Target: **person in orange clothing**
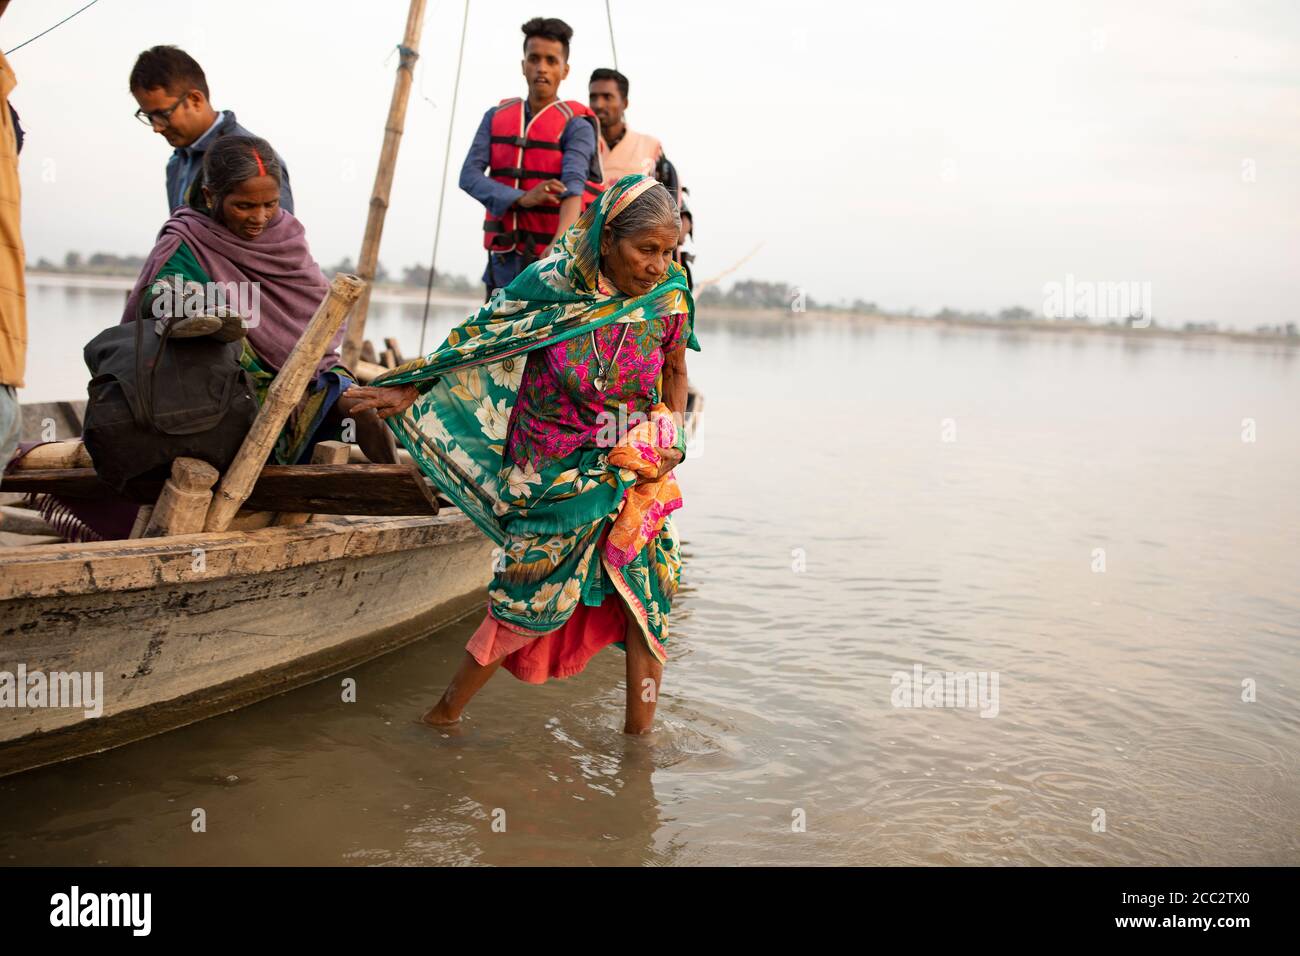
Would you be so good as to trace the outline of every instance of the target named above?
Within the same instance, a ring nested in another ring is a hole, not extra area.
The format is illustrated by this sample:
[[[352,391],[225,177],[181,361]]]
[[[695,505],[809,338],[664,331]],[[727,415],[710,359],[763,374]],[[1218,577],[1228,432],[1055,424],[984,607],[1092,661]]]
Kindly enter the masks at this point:
[[[17,391],[24,383],[27,332],[25,306],[25,256],[20,227],[20,185],[18,171],[18,128],[9,104],[9,95],[18,82],[7,61],[0,53],[0,474],[17,447],[21,419]],[[10,0],[0,0],[1,17]]]
[[[628,104],[629,79],[615,69],[597,68],[591,75],[589,82],[589,105],[600,121],[601,140],[598,144],[605,178],[604,185],[610,186],[626,175],[650,175],[663,182],[659,166],[665,161],[661,142],[655,136],[631,130],[626,123],[625,114]],[[664,183],[676,199],[675,191],[672,184]]]
[[[666,187],[678,206],[682,222],[678,246],[674,258],[686,270],[688,287],[694,288],[690,262],[694,257],[686,245],[693,233],[693,215],[687,203],[687,191],[681,183],[676,167],[666,157],[660,140],[648,134],[632,130],[628,127],[625,116],[628,105],[629,79],[616,69],[598,68],[591,75],[589,82],[589,106],[600,122],[599,153],[607,187],[626,175],[650,175]]]

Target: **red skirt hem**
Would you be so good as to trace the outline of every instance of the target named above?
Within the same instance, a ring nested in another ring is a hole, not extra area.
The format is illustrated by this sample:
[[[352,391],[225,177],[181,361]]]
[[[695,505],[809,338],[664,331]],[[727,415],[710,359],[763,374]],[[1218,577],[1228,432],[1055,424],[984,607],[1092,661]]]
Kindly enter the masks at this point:
[[[489,611],[465,648],[481,666],[503,659],[502,666],[518,679],[527,683],[540,684],[552,678],[565,678],[581,672],[593,656],[605,647],[623,640],[626,632],[627,619],[622,600],[612,593],[597,607],[579,604],[567,622],[559,628],[548,632],[522,631],[499,621]]]

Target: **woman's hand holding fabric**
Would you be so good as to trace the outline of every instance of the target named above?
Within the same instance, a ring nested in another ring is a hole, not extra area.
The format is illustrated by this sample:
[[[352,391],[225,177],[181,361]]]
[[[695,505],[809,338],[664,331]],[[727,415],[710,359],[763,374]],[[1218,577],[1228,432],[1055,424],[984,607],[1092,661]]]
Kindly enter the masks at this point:
[[[649,419],[630,430],[624,440],[609,452],[609,464],[634,472],[637,477],[634,483],[626,488],[619,511],[605,541],[605,556],[616,567],[625,566],[659,532],[670,513],[683,505],[680,490],[671,471],[684,457],[678,446],[680,435],[667,406],[661,403],[651,409]]]
[[[346,394],[351,397],[352,404],[348,412],[354,414],[373,408],[382,420],[405,412],[420,397],[416,385],[407,385],[395,386],[367,386],[350,388]]]
[[[635,484],[651,483],[661,479],[672,471],[685,457],[677,448],[659,448],[659,454],[661,459],[656,473],[649,475],[639,475]]]

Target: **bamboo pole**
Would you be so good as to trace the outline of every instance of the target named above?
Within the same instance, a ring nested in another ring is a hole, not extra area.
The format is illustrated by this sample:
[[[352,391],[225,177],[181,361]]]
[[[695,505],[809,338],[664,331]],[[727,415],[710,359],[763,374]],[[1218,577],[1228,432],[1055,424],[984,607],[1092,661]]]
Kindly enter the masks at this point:
[[[224,531],[249,495],[290,413],[300,399],[327,347],[366,286],[357,276],[340,274],[334,277],[331,287],[308,326],[270,385],[266,398],[233,463],[222,478],[214,494],[204,527],[209,532]]]
[[[370,384],[374,379],[388,371],[383,365],[360,359],[350,368],[355,372],[357,381],[364,385]]]
[[[152,519],[152,514],[154,509],[154,505],[142,505],[139,510],[128,537],[133,540],[141,538]],[[206,519],[206,511],[202,517]]]
[[[422,28],[425,9],[425,0],[411,0],[391,102],[358,264],[358,275],[367,284],[353,312],[341,352],[342,364],[351,368],[359,356],[363,339],[371,288],[378,259],[379,250],[405,117]]]

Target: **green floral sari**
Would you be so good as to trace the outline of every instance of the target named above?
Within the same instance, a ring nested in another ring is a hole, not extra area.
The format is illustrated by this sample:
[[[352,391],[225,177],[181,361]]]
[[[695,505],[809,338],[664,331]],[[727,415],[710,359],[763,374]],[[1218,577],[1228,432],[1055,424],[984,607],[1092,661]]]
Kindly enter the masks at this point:
[[[614,592],[623,598],[658,659],[665,659],[669,611],[680,580],[680,544],[671,519],[634,559],[623,567],[610,567],[599,547],[635,474],[609,465],[607,451],[593,444],[557,459],[520,469],[504,461],[506,430],[519,388],[526,354],[617,322],[649,324],[649,320],[676,315],[694,316],[694,304],[681,269],[672,264],[663,282],[643,296],[606,293],[599,281],[599,240],[606,223],[653,184],[653,178],[632,175],[604,191],[557,243],[551,255],[534,263],[455,330],[435,353],[405,364],[375,380],[374,385],[416,384],[422,395],[407,412],[386,421],[425,474],[499,546],[489,596],[491,614],[517,630],[544,632],[563,626],[580,603],[595,607]],[[687,329],[686,347],[700,349],[693,332]]]

